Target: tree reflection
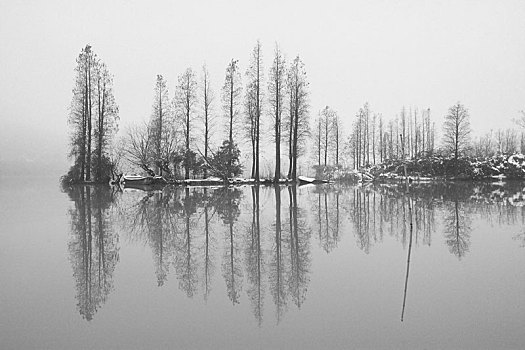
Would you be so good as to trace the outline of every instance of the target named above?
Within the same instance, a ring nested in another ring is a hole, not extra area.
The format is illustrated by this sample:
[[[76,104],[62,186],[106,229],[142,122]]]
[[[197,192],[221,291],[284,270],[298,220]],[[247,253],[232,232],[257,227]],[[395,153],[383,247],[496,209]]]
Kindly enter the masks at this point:
[[[419,245],[431,245],[438,215],[443,211],[443,229],[447,246],[452,254],[461,259],[469,252],[472,218],[487,220],[498,225],[518,225],[525,222],[525,206],[521,206],[524,189],[491,184],[445,184],[440,186],[424,184],[411,185],[409,194],[405,187],[394,184],[382,184],[356,187],[318,186],[311,192],[297,194],[296,186],[199,188],[193,187],[167,187],[148,192],[127,191],[117,194],[106,187],[76,187],[67,191],[75,206],[69,212],[71,220],[71,234],[68,248],[76,287],[79,313],[89,321],[107,299],[113,288],[113,274],[119,259],[119,237],[115,229],[115,220],[119,218],[127,239],[151,248],[156,279],[159,287],[164,285],[172,271],[182,292],[190,299],[201,292],[206,302],[210,294],[214,278],[224,278],[227,297],[234,305],[240,303],[243,287],[253,314],[259,325],[263,322],[265,296],[268,292],[275,307],[278,324],[290,306],[300,307],[306,300],[311,270],[311,237],[313,231],[321,247],[327,254],[336,250],[342,237],[351,228],[358,248],[368,254],[375,245],[390,237],[407,248],[407,255],[402,317],[407,303],[410,260]],[[525,247],[525,232],[513,237]],[[219,276],[214,276],[219,261],[221,272]],[[265,208],[266,202],[276,205]]]
[[[306,293],[310,278],[309,273],[311,260],[310,251],[310,239],[311,233],[298,207],[297,200],[297,188],[294,186],[288,186],[289,200],[289,220],[288,224],[290,241],[289,245],[290,253],[290,267],[287,273],[287,280],[288,290],[295,305],[300,308],[306,297]]]
[[[446,243],[449,247],[449,251],[460,259],[469,251],[471,226],[471,221],[465,210],[459,201],[455,200],[452,204],[447,207],[447,213],[444,218],[445,232]]]
[[[370,201],[371,193],[368,189],[356,188],[355,187],[354,192],[352,207],[350,210],[350,214],[355,230],[357,237],[357,241],[359,248],[367,254],[369,254],[372,243],[378,240],[376,229],[375,214],[375,207],[376,203],[375,199],[375,195],[372,195],[372,202]]]
[[[185,229],[175,236],[175,247],[176,251],[175,266],[176,274],[179,281],[179,288],[186,293],[187,296],[191,298],[196,293],[198,284],[197,269],[196,245],[193,238],[192,230],[196,225],[196,219],[193,218],[197,211],[197,205],[203,203],[203,199],[194,189],[190,190],[187,186],[184,190],[185,195],[182,202],[182,209],[179,213],[179,217],[183,222],[182,226]]]
[[[228,229],[225,236],[225,245],[223,262],[222,266],[223,270],[223,276],[226,283],[227,293],[229,298],[233,304],[238,304],[242,288],[243,278],[240,254],[241,249],[239,240],[234,229],[234,226],[240,214],[239,204],[241,192],[237,189],[232,188],[222,188],[217,191],[218,195],[216,201],[216,208],[219,216]]]
[[[283,229],[281,219],[281,189],[278,185],[274,186],[275,200],[275,223],[274,227],[275,231],[275,236],[272,245],[270,265],[270,277],[269,275],[270,282],[271,294],[276,307],[277,323],[279,323],[286,306],[286,293],[284,279],[284,272],[287,267],[285,258],[283,252],[283,245],[286,246],[287,242],[283,240],[282,231]]]
[[[204,194],[204,206],[203,210],[204,218],[204,236],[203,259],[203,282],[204,298],[206,302],[211,291],[211,282],[214,270],[214,264],[212,259],[214,250],[214,240],[211,236],[210,231],[210,225],[211,219],[213,215],[210,211],[210,202],[208,196],[208,191],[206,188],[203,190]]]
[[[260,326],[262,323],[262,314],[264,289],[262,276],[265,272],[264,259],[262,253],[261,231],[260,224],[260,187],[257,185],[251,187],[252,199],[252,217],[251,224],[247,230],[245,255],[247,279],[248,284],[247,293],[251,303],[254,315]]]
[[[77,293],[76,297],[79,311],[83,318],[90,321],[99,308],[104,304],[113,288],[113,274],[119,258],[118,234],[113,230],[110,219],[111,204],[114,200],[114,193],[105,187],[76,186],[67,190],[68,195],[74,203],[74,207],[69,212],[71,223],[71,233],[68,247]]]
[[[316,218],[318,235],[321,246],[326,253],[329,253],[336,248],[340,238],[339,234],[340,220],[339,192],[327,187],[320,187],[315,189],[318,192],[316,205],[315,203],[314,208],[317,213]]]
[[[169,273],[169,269],[175,257],[175,234],[181,230],[180,225],[177,221],[176,213],[181,210],[182,206],[178,200],[179,191],[167,188],[161,191],[148,192],[137,202],[128,207],[123,208],[121,213],[125,228],[134,239],[147,243],[151,247],[154,258],[155,271],[158,287],[163,286],[167,279]]]

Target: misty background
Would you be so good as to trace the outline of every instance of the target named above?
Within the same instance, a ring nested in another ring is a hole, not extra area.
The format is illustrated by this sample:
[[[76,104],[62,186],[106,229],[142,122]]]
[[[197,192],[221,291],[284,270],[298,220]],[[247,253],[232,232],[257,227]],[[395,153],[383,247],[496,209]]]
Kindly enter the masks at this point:
[[[149,119],[152,109],[153,90],[157,74],[163,74],[173,95],[178,75],[190,66],[199,73],[204,62],[208,66],[216,96],[214,110],[217,115],[222,115],[220,93],[226,66],[232,58],[238,59],[242,73],[246,70],[250,53],[258,38],[262,42],[266,82],[276,42],[290,60],[298,54],[305,63],[310,85],[311,118],[327,104],[339,113],[346,132],[350,130],[350,121],[364,102],[370,102],[371,110],[389,118],[398,114],[403,106],[422,109],[429,107],[440,139],[441,124],[448,107],[460,100],[469,110],[474,136],[494,129],[512,127],[519,110],[525,109],[525,1],[325,1],[315,4],[298,1],[273,1],[147,1],[0,1],[0,175],[37,175],[58,176],[65,173],[70,163],[67,158],[68,132],[67,117],[72,95],[75,61],[82,47],[89,43],[114,75],[114,94],[120,109],[120,135],[129,125]]]

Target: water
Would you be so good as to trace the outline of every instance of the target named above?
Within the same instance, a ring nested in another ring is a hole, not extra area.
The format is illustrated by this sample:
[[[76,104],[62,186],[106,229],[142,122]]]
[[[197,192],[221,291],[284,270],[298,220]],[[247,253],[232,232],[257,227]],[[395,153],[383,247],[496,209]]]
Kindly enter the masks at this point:
[[[43,349],[284,348],[288,349],[351,348],[501,348],[520,349],[525,347],[525,184],[478,184],[434,185],[378,186],[263,187],[168,189],[150,192],[127,189],[121,192],[102,187],[79,187],[63,193],[53,182],[21,184],[5,179],[0,184],[0,297],[0,349]]]

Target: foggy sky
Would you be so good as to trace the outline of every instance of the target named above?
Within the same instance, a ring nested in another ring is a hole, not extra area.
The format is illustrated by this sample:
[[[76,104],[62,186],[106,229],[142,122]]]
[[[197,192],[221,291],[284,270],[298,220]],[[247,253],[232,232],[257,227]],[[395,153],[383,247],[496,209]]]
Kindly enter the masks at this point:
[[[114,75],[116,100],[120,108],[121,128],[150,117],[156,73],[167,77],[172,97],[178,75],[190,66],[199,73],[204,63],[208,64],[216,97],[215,111],[222,114],[219,97],[226,66],[231,58],[239,59],[242,73],[246,70],[250,54],[258,38],[262,42],[266,81],[276,41],[289,60],[299,54],[305,63],[310,85],[312,118],[327,104],[334,109],[348,122],[367,100],[373,112],[380,112],[387,118],[397,115],[402,107],[430,108],[438,129],[449,106],[460,100],[470,110],[472,127],[477,134],[493,129],[513,126],[511,119],[518,117],[518,111],[525,109],[525,1],[316,1],[253,1],[0,1],[0,161],[18,159],[46,159],[66,165],[67,119],[73,86],[75,59],[88,42]]]

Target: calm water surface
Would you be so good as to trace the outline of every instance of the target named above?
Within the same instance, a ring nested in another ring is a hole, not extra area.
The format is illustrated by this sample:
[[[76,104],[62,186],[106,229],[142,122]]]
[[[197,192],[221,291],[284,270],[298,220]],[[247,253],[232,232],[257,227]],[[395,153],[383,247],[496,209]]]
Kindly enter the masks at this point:
[[[78,187],[62,192],[53,180],[38,183],[1,179],[0,184],[0,349],[114,349],[259,348],[263,349],[416,348],[524,349],[525,341],[525,184],[475,184],[390,186],[261,187],[168,189],[147,192],[129,189],[118,191],[103,187]]]

